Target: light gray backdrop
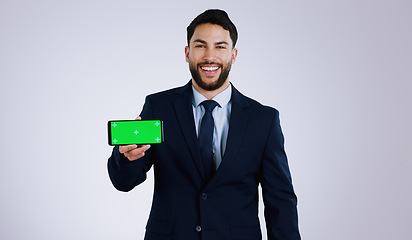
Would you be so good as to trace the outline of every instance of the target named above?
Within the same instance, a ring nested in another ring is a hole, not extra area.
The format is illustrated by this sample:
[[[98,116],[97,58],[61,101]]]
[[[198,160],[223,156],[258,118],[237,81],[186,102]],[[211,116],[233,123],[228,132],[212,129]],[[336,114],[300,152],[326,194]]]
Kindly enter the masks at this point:
[[[1,154],[0,177],[0,239],[109,239],[142,239],[151,203],[154,172],[149,172],[147,181],[128,193],[118,192],[112,187],[107,174],[106,162],[111,150],[106,141],[106,121],[110,119],[132,119],[139,114],[146,94],[185,84],[191,76],[184,58],[184,48],[186,44],[186,27],[194,17],[208,8],[226,9],[239,29],[238,60],[232,68],[231,81],[243,93],[280,110],[294,185],[299,199],[300,228],[303,238],[308,240],[387,239],[406,240],[412,237],[411,223],[412,117],[411,105],[412,75],[412,3],[406,0],[256,1],[94,1],[84,0],[58,1],[0,0],[0,132]]]

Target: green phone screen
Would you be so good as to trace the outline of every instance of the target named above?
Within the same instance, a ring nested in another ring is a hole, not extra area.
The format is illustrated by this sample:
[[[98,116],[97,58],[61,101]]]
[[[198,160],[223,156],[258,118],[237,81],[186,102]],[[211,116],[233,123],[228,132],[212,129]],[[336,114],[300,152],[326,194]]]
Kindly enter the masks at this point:
[[[163,142],[163,130],[162,121],[158,120],[120,120],[118,121],[108,121],[108,127],[109,145],[116,145],[139,144],[154,144]]]

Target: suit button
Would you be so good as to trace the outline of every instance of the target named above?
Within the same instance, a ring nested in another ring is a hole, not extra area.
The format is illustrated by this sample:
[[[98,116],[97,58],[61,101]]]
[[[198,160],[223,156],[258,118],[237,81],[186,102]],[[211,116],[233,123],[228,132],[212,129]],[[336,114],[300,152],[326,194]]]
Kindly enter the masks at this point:
[[[196,226],[195,230],[198,232],[201,232],[201,226]]]
[[[202,198],[204,200],[206,200],[208,196],[206,193],[202,193],[201,199]]]

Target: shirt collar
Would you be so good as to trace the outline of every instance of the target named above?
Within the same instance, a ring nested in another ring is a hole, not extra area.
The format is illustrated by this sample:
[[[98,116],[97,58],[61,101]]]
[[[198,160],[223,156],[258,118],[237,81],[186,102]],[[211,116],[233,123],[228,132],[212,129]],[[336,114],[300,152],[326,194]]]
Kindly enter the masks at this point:
[[[217,95],[213,98],[210,100],[213,100],[217,102],[221,108],[225,107],[229,102],[231,99],[232,91],[231,82],[228,87],[223,91]],[[205,97],[195,89],[193,85],[192,86],[193,93],[192,104],[195,106],[193,107],[198,107],[203,101],[207,100],[209,100]]]

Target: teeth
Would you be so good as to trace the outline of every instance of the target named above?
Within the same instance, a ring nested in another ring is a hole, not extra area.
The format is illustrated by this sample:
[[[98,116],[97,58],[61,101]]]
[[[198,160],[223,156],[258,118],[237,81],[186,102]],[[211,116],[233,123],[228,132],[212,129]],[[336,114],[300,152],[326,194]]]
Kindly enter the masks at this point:
[[[208,71],[214,71],[218,69],[220,67],[202,67],[203,70]]]

